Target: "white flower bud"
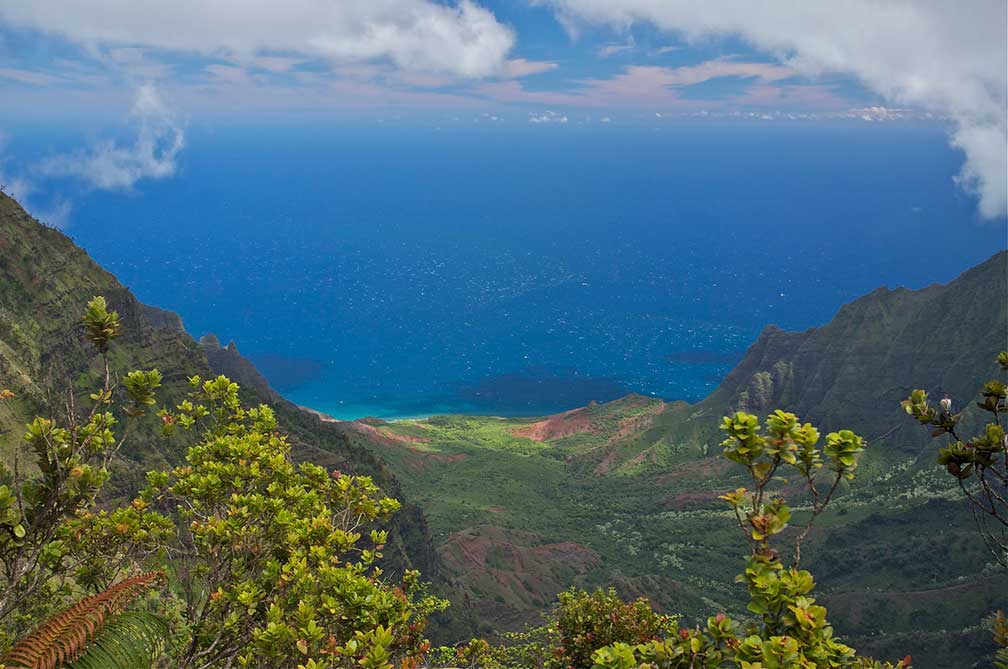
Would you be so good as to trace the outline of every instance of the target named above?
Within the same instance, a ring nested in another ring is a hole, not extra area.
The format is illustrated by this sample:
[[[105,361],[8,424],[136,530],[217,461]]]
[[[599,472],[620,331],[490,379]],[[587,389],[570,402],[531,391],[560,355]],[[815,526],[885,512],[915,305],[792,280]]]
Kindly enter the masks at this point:
[[[946,397],[940,400],[940,405],[942,410],[947,413],[950,412],[952,403],[951,399]]]

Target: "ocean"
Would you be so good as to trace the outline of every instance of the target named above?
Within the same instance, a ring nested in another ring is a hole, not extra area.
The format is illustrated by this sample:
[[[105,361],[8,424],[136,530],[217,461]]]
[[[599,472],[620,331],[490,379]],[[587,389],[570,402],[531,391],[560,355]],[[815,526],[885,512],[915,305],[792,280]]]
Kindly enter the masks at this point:
[[[139,183],[133,192],[76,192],[69,234],[146,302],[177,311],[194,337],[212,331],[224,342],[232,340],[288,399],[340,418],[413,416],[455,412],[507,415],[540,415],[635,392],[670,399],[699,400],[713,389],[768,323],[799,330],[827,323],[840,305],[882,285],[917,287],[947,281],[1005,246],[1005,221],[979,221],[973,200],[952,183],[962,161],[938,124],[686,121],[624,127],[614,124],[527,126],[448,121],[439,124],[306,122],[297,126],[265,121],[257,125],[191,124],[176,177]]]

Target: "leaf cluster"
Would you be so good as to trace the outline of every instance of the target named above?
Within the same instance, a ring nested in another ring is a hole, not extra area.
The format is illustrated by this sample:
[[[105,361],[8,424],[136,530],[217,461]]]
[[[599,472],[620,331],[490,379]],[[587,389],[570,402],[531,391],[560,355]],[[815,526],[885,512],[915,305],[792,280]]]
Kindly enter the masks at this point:
[[[103,371],[102,385],[89,395],[90,407],[78,407],[72,390],[67,393],[63,416],[37,417],[27,425],[22,442],[15,447],[11,468],[0,463],[0,626],[9,632],[21,626],[15,614],[25,601],[51,601],[56,604],[75,589],[74,579],[80,566],[80,553],[74,554],[73,536],[67,534],[67,526],[92,508],[100,491],[109,478],[109,466],[125,442],[135,421],[154,400],[162,379],[159,370],[132,371],[120,381],[111,372],[108,359],[110,343],[122,333],[118,313],[109,310],[104,297],[96,297],[89,301],[82,320],[86,338],[95,346]],[[110,544],[105,551],[101,578],[92,579],[87,585],[106,587],[127,559]],[[0,393],[0,401],[9,400],[15,395],[9,391]],[[121,427],[117,409],[126,415],[126,425]]]
[[[991,416],[974,436],[960,436],[959,429],[965,411],[953,411],[953,398],[943,397],[935,407],[925,389],[916,389],[901,403],[906,413],[920,423],[931,428],[933,437],[946,437],[946,444],[938,449],[937,462],[954,478],[969,501],[977,527],[988,548],[1001,565],[1008,566],[1008,441],[1001,417],[1008,409],[1008,385],[1002,380],[995,379],[984,383],[974,406]],[[996,359],[1003,376],[1008,370],[1008,352],[1002,351]]]

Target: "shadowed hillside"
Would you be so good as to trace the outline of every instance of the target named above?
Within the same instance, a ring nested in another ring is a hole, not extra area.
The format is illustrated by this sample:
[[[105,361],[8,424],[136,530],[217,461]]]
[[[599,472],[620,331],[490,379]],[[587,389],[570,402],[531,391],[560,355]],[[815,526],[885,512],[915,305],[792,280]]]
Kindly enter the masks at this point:
[[[916,431],[903,420],[897,404],[915,387],[925,387],[940,395],[947,394],[963,405],[973,396],[979,378],[987,374],[1008,333],[1008,252],[1003,251],[949,283],[918,290],[880,288],[842,307],[827,325],[797,334],[768,325],[743,359],[712,394],[690,410],[720,416],[727,408],[762,413],[784,406],[830,430],[844,425],[871,438],[897,428],[901,437],[887,442],[908,448],[914,440],[901,438]]]

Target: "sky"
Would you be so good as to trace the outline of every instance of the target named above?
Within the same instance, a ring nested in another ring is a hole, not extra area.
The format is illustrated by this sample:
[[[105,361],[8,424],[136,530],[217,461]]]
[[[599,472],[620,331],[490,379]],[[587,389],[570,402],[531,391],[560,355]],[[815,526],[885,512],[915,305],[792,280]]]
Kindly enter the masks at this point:
[[[979,217],[1002,222],[1008,208],[1008,78],[1007,13],[1005,0],[972,0],[956,4],[941,0],[843,0],[839,2],[634,0],[499,0],[492,2],[413,0],[288,0],[273,2],[238,0],[179,0],[172,3],[130,0],[4,0],[0,10],[0,184],[28,200],[53,179],[73,179],[94,190],[134,191],[146,180],[171,179],[186,145],[188,128],[206,118],[252,124],[269,119],[321,118],[389,123],[486,123],[563,126],[650,123],[719,117],[750,123],[938,123],[947,129],[949,143],[963,154],[962,169],[950,185],[974,197]],[[39,126],[79,132],[79,143],[24,160],[10,149],[27,128]],[[43,213],[58,226],[71,220],[71,203],[49,200]]]

